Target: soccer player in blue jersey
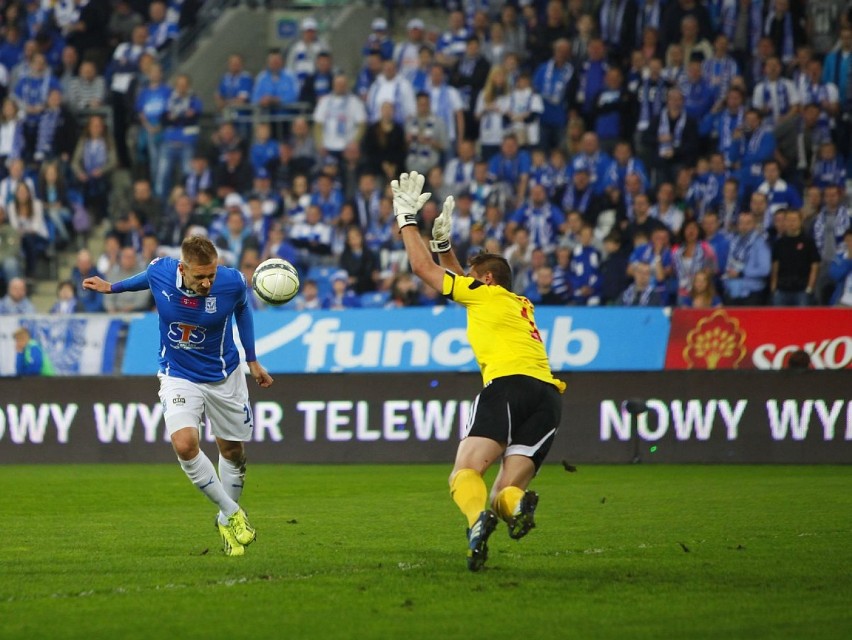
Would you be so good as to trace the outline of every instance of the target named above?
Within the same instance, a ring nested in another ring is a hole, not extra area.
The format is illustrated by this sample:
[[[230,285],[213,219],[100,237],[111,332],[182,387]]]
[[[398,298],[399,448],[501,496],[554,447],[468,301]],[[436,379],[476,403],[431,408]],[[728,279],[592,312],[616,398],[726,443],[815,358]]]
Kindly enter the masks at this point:
[[[238,270],[217,265],[216,247],[205,237],[189,236],[181,244],[181,259],[157,258],[141,273],[116,283],[109,283],[99,277],[85,278],[83,287],[106,294],[151,289],[157,307],[161,340],[159,351],[159,396],[164,408],[166,426],[181,466],[188,477],[219,509],[216,523],[226,556],[241,556],[257,534],[238,503],[244,486],[246,461],[243,443],[251,438],[253,421],[245,378],[239,366],[240,358],[233,339],[231,317],[235,318],[251,375],[261,387],[269,387],[274,380],[256,358],[253,322],[246,281]],[[218,476],[211,460],[199,447],[202,416],[206,412],[219,449]]]

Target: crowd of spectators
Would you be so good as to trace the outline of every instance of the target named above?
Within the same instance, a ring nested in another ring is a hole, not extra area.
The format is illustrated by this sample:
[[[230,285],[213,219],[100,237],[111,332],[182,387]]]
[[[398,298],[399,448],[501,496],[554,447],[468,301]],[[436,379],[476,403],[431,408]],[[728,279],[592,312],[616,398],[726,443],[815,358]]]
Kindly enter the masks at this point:
[[[223,261],[250,276],[261,260],[278,255],[294,263],[302,275],[302,293],[288,308],[331,308],[444,304],[411,277],[395,225],[388,183],[406,169],[424,173],[433,198],[421,210],[422,233],[428,237],[445,195],[457,197],[453,245],[462,263],[480,251],[500,252],[512,265],[514,292],[546,305],[676,305],[680,306],[852,304],[852,240],[846,184],[852,132],[852,28],[849,0],[710,0],[521,0],[446,1],[446,24],[431,26],[414,17],[395,41],[384,18],[376,18],[361,51],[332,51],[312,17],[302,19],[298,40],[286,51],[269,51],[264,69],[246,69],[241,55],[230,55],[212,105],[202,105],[185,74],[165,79],[156,54],[177,31],[181,4],[117,2],[102,27],[109,37],[95,43],[88,29],[62,27],[57,9],[41,9],[37,2],[7,5],[0,61],[9,70],[8,97],[0,114],[0,150],[10,173],[0,184],[0,235],[17,228],[27,276],[47,243],[69,243],[103,220],[109,232],[103,256],[80,250],[72,278],[77,300],[57,309],[103,310],[103,299],[79,288],[82,278],[96,273],[118,279],[157,255],[174,253],[187,233],[205,233],[218,245]],[[133,193],[126,208],[111,207],[108,174],[120,165],[134,171]],[[112,131],[103,115],[92,115],[76,133],[74,114],[106,103],[111,107]],[[353,78],[336,70],[335,57],[361,56],[360,72]],[[204,108],[216,110],[218,126],[211,136],[201,134],[200,117]],[[145,309],[152,303],[140,298],[115,301],[109,311]],[[96,0],[77,2],[79,23]],[[17,41],[22,51],[16,63],[8,57]],[[53,18],[35,24],[29,16],[40,12]]]

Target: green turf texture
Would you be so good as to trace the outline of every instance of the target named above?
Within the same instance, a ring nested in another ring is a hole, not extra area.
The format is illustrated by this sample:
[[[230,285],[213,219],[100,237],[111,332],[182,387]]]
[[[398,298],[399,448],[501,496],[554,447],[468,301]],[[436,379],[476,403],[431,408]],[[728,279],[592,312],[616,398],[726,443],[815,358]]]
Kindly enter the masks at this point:
[[[522,541],[509,540],[504,524],[491,537],[489,562],[480,574],[465,568],[465,522],[448,495],[446,480],[450,465],[363,466],[251,465],[243,502],[259,535],[244,558],[224,558],[212,523],[214,510],[175,465],[0,466],[0,638],[380,638],[852,638],[852,467],[810,466],[581,466],[575,474],[547,464],[533,485],[541,494],[536,528]]]

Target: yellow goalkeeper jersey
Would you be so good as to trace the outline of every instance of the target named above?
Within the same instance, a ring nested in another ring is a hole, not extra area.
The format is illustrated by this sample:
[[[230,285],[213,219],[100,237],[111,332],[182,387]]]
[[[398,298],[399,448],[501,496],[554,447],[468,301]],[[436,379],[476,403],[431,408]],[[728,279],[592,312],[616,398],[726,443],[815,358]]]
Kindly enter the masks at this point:
[[[482,373],[483,381],[486,385],[495,378],[513,375],[526,375],[554,385],[563,393],[567,385],[552,374],[544,345],[534,320],[534,306],[527,298],[515,295],[501,286],[488,286],[468,276],[460,275],[447,271],[444,276],[442,293],[467,308],[467,336]]]

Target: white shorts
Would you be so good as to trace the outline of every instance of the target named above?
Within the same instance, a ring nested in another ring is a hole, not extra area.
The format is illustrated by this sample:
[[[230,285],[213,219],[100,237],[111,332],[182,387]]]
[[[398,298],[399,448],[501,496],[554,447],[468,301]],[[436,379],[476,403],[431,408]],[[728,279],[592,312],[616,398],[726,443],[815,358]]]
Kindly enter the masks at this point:
[[[164,409],[166,427],[170,437],[174,432],[187,427],[201,428],[205,412],[210,424],[213,435],[224,440],[233,441],[247,441],[251,439],[253,419],[245,377],[240,367],[222,381],[213,383],[198,383],[179,378],[158,374],[160,382],[159,397]]]

